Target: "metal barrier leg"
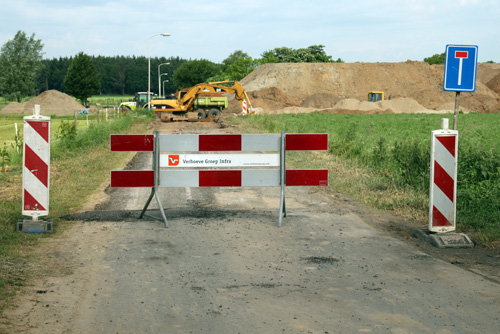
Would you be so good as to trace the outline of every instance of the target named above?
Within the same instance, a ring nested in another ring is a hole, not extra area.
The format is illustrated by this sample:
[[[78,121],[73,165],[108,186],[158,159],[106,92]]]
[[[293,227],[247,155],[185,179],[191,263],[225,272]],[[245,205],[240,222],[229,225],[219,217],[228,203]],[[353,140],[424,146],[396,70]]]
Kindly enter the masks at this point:
[[[155,193],[155,189],[153,188],[151,188],[151,193],[141,213],[139,217],[141,219],[142,219],[152,199]]]
[[[285,157],[286,147],[286,131],[282,131],[281,134],[280,160],[280,183],[281,187],[280,202],[279,216],[278,227],[281,227],[282,223],[282,218],[287,216],[286,215],[285,195],[286,175]]]
[[[157,191],[155,191],[155,195],[159,209],[166,227],[168,227],[168,224],[165,212],[164,211],[159,195]]]
[[[165,212],[163,207],[158,193],[159,181],[159,168],[160,168],[159,164],[160,156],[159,135],[159,131],[154,131],[154,147],[152,165],[154,172],[154,186],[148,199],[143,209],[139,218],[141,218],[145,215],[154,219],[163,220],[165,224],[165,227],[168,227],[168,224]],[[145,214],[146,211],[152,199],[153,195],[154,195],[161,214],[163,218],[160,218]]]

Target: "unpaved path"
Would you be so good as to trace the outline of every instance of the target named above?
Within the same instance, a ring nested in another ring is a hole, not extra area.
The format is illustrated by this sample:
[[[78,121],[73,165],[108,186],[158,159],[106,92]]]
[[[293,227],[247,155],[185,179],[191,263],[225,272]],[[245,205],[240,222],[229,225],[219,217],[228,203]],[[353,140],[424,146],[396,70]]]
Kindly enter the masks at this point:
[[[148,189],[119,189],[110,191],[108,202],[98,210],[81,214],[78,221],[60,238],[48,239],[47,253],[66,275],[57,275],[39,280],[19,301],[19,307],[7,313],[11,323],[5,330],[21,333],[366,333],[496,333],[500,325],[500,287],[496,276],[488,278],[445,261],[399,239],[372,225],[375,218],[353,204],[314,188],[287,188],[287,215],[281,228],[277,228],[279,192],[277,188],[180,188],[173,190],[162,189],[161,196],[169,218],[169,229],[158,221],[136,219],[149,193]],[[215,129],[212,124],[197,123],[174,127],[176,132],[225,132],[229,129]],[[132,162],[131,169],[143,169],[150,161],[150,155],[140,154]],[[165,124],[161,132],[174,131]]]

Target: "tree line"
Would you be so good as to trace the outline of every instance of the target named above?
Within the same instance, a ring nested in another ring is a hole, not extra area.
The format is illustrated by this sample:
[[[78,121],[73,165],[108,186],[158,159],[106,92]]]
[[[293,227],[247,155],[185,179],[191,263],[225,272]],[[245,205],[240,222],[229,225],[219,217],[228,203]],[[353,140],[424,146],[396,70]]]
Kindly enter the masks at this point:
[[[150,62],[151,91],[160,95],[172,93],[180,89],[192,86],[201,82],[231,80],[240,80],[262,64],[285,62],[299,63],[304,62],[343,62],[340,58],[335,60],[324,51],[324,45],[314,45],[304,48],[295,49],[286,47],[281,47],[263,52],[260,58],[253,58],[241,50],[235,51],[219,64],[205,59],[188,60],[177,57],[156,57],[149,59],[144,56],[88,56],[81,52],[73,57],[62,57],[50,59],[43,59],[43,42],[35,38],[35,34],[28,36],[24,31],[18,31],[13,39],[5,43],[0,50],[0,95],[10,100],[21,101],[24,97],[37,95],[46,90],[56,90],[67,93],[84,102],[91,96],[96,94],[115,95],[132,95],[136,92],[148,90],[148,62]]]
[[[264,52],[262,58],[254,59],[241,50],[235,51],[219,64],[205,59],[188,60],[177,57],[155,57],[150,59],[151,65],[151,91],[162,96],[164,87],[165,94],[169,94],[183,88],[190,87],[198,83],[210,81],[235,80],[240,80],[256,68],[265,63],[290,62],[332,62],[331,56],[327,56],[321,44],[302,49],[278,48]],[[133,95],[136,91],[147,91],[148,69],[148,58],[143,56],[138,57],[122,56],[107,57],[101,56],[91,56],[90,58],[98,74],[98,79],[100,83],[100,89],[95,93],[109,95]],[[42,92],[46,90],[53,89],[64,92],[68,91],[65,81],[70,66],[79,59],[80,55],[73,57],[46,59],[42,60],[42,66],[37,81],[37,91]],[[157,92],[159,86],[161,91]]]
[[[111,95],[133,95],[135,92],[147,90],[148,70],[148,58],[144,56],[135,57],[117,56],[112,57],[98,56],[88,56],[96,70],[100,85],[99,89],[95,91],[95,94]],[[54,89],[66,93],[68,88],[65,84],[65,80],[71,65],[80,59],[79,54],[74,57],[63,57],[51,59],[43,59],[41,69],[37,79],[36,89],[38,93],[48,90]],[[158,94],[158,65],[163,64],[160,68],[161,76],[161,85],[165,84],[165,91],[170,93],[176,90],[172,81],[173,74],[178,67],[183,63],[189,61],[178,57],[155,57],[150,59],[151,63],[151,90]],[[77,72],[73,75],[77,76],[82,73]]]

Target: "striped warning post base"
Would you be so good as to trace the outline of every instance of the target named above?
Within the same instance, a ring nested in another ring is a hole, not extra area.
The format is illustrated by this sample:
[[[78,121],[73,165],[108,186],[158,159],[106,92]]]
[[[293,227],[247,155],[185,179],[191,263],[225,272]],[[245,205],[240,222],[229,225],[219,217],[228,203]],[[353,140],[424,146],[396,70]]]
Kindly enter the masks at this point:
[[[448,130],[445,125],[442,130],[432,131],[431,158],[430,205],[429,231],[434,232],[449,232],[456,230],[456,202],[457,180],[458,133],[456,130]]]

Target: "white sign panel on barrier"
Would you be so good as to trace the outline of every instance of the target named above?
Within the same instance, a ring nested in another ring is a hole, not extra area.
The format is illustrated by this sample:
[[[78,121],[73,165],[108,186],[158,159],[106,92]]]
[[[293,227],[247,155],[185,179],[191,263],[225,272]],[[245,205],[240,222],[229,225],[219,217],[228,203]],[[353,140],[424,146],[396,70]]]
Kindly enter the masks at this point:
[[[186,167],[190,168],[197,167],[201,168],[210,167],[276,167],[280,165],[280,158],[279,154],[200,154],[160,154],[160,167]]]

